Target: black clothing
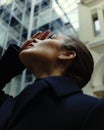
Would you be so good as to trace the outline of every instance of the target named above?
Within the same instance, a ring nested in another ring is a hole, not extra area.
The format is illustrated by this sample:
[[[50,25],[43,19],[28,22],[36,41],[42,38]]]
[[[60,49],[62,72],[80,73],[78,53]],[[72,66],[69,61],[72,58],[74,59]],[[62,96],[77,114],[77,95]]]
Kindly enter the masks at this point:
[[[14,98],[11,96],[7,95],[6,96],[2,90],[0,92],[0,130],[53,130],[104,130],[104,101],[84,94],[83,93],[73,79],[63,76],[52,76],[54,77],[49,77],[35,81],[24,89],[19,95]],[[4,79],[0,78],[0,85],[2,86],[10,80],[5,80],[8,79],[8,74],[11,77],[17,75],[12,73],[10,69],[8,70],[7,68],[7,75],[6,74],[5,70],[1,64],[0,65],[0,71],[4,72]],[[18,69],[18,71],[16,66],[16,71],[20,73],[21,71],[24,67],[23,66],[21,67],[22,63],[21,64]],[[8,62],[12,62],[11,57],[8,56]],[[14,54],[15,60],[17,61],[19,60],[16,60],[17,55]],[[13,63],[14,71],[15,69],[15,63]],[[6,60],[4,58],[2,62]],[[7,63],[10,64],[12,63]]]

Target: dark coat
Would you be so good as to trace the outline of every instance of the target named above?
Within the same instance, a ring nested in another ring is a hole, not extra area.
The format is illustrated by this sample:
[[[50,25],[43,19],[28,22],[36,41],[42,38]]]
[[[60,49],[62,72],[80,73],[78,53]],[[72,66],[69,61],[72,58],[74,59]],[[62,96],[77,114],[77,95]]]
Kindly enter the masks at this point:
[[[104,130],[104,101],[84,94],[82,92],[78,86],[74,81],[74,80],[68,77],[60,76],[61,77],[56,76],[54,77],[50,77],[38,80],[37,80],[32,84],[25,88],[19,95],[14,98],[11,96],[7,95],[6,96],[2,90],[0,93],[0,101],[1,105],[0,110],[0,130]],[[5,74],[5,79],[7,78]]]

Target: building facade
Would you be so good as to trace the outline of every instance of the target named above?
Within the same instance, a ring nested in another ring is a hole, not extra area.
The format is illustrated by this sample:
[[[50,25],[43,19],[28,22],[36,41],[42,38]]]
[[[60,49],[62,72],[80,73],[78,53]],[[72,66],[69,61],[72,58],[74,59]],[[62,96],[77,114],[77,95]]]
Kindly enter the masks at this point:
[[[78,23],[77,10],[78,10],[76,2],[73,0],[25,0],[0,0],[0,55],[2,55],[10,44],[14,43],[20,46],[35,33],[38,31],[44,31],[48,29],[49,29],[53,32],[52,33],[70,35],[78,36]],[[25,69],[22,74],[12,79],[11,82],[7,84],[5,88],[5,92],[10,94],[14,96],[18,94],[24,87],[31,83],[35,79],[33,75]]]
[[[88,85],[84,88],[84,92],[90,95],[95,96],[99,98],[104,98],[104,64],[104,0],[81,0],[78,5],[79,15],[79,27],[80,25],[79,32],[79,37],[89,48],[90,49],[94,59],[95,64],[94,69],[93,75],[91,80]]]

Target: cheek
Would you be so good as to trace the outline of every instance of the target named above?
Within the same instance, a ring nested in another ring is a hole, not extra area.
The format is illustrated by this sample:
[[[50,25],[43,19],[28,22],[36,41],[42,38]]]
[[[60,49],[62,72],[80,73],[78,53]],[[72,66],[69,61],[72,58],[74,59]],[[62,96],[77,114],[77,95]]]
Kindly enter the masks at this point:
[[[43,50],[39,53],[41,58],[42,58],[48,61],[49,59],[49,61],[53,61],[56,60],[58,53],[56,49],[48,48],[49,47],[42,49]]]

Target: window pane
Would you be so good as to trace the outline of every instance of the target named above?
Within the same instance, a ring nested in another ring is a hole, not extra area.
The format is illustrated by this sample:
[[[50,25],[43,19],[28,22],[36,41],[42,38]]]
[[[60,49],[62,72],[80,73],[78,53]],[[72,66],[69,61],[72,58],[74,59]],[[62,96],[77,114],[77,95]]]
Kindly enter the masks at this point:
[[[0,27],[0,32],[3,32],[1,33],[0,34],[0,45],[2,48],[5,41],[6,35],[6,31],[1,25]]]
[[[24,26],[22,32],[21,42],[23,42],[27,40],[27,30]]]
[[[14,17],[11,18],[11,19],[9,31],[10,31],[10,35],[11,34],[17,39],[21,38],[20,37],[21,29],[21,25],[18,20]]]
[[[22,12],[19,8],[17,4],[15,4],[15,7],[13,12],[15,17],[16,17],[20,20],[22,20]]]
[[[10,44],[18,44],[17,41],[10,36],[8,36],[7,44],[7,48]]]
[[[98,17],[97,13],[96,15],[95,13],[92,17],[93,21],[94,33],[95,36],[98,36],[100,33],[100,23]]]
[[[10,14],[6,8],[3,13],[3,14],[2,18],[5,23],[8,24],[9,24],[10,18]]]
[[[4,8],[3,6],[0,6],[0,17],[2,15]]]

